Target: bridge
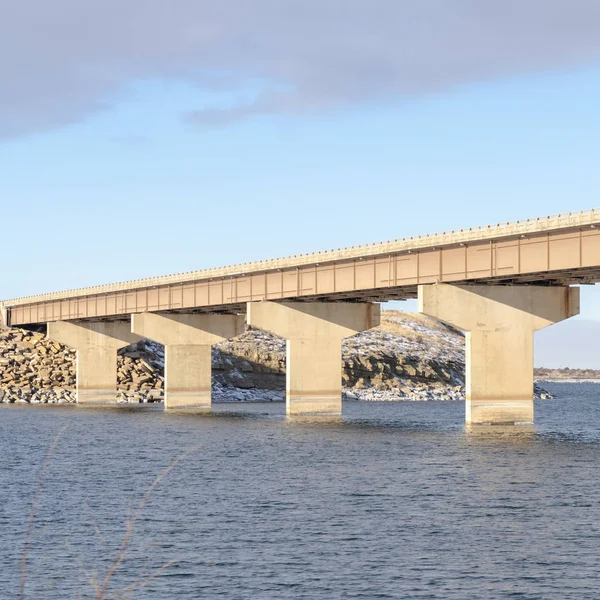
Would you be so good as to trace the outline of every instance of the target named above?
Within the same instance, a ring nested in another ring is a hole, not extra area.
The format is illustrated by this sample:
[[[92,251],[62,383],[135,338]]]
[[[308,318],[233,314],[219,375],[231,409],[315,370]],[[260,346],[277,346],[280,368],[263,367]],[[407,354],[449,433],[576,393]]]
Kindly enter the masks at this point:
[[[594,209],[263,261],[1,301],[2,318],[8,326],[45,329],[50,337],[77,350],[77,402],[84,403],[113,402],[116,396],[116,350],[145,337],[165,345],[165,408],[211,408],[211,345],[240,334],[245,322],[287,338],[287,414],[341,414],[341,339],[379,324],[379,302],[419,297],[419,311],[464,329],[467,341],[466,382],[467,423],[528,423],[533,421],[533,332],[579,313],[579,285],[600,282],[600,209]]]

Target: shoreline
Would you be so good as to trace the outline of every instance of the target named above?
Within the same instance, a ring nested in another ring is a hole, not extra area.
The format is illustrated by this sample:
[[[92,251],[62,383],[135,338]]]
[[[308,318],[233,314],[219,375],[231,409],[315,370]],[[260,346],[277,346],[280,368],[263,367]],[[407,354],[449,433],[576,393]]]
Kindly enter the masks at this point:
[[[465,401],[464,388],[456,389],[449,393],[445,390],[433,387],[422,389],[419,395],[409,396],[386,390],[366,389],[344,389],[342,395],[342,401],[359,402],[440,402]],[[218,386],[213,391],[212,404],[263,403],[286,403],[285,390],[260,389],[256,388],[248,389]],[[59,390],[56,398],[43,400],[37,397],[23,397],[7,402],[0,392],[0,405],[76,405],[74,390]],[[122,406],[144,404],[152,404],[159,405],[164,404],[164,398],[153,393],[160,391],[152,389],[145,394],[140,392],[128,393],[122,390],[118,392],[114,402],[105,403],[107,405]],[[555,397],[542,388],[536,388],[535,400],[551,399]],[[600,383],[600,379],[594,382]]]
[[[534,382],[543,384],[544,383],[591,383],[600,384],[600,378],[547,378],[542,379],[535,379]]]

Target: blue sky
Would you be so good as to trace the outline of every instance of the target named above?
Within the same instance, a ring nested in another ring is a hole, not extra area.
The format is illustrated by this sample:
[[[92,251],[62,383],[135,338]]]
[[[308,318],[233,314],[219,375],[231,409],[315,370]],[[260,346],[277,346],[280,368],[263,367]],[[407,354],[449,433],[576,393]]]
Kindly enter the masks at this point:
[[[295,84],[245,68],[250,75],[232,85],[208,85],[200,79],[166,73],[166,69],[129,69],[114,86],[106,85],[97,91],[93,107],[68,101],[95,86],[96,66],[67,88],[70,95],[50,107],[55,92],[48,83],[47,106],[41,89],[30,105],[18,98],[6,105],[15,115],[0,122],[0,195],[3,256],[0,298],[4,298],[169,273],[586,208],[600,206],[600,53],[590,52],[577,59],[495,69],[443,81],[443,85],[403,90],[376,84],[373,93],[357,93],[346,83],[335,88],[297,77]],[[294,85],[312,92],[276,108],[246,110],[257,103],[264,108],[264,88],[283,92]],[[600,294],[592,288],[582,290],[582,319],[600,320]],[[544,361],[569,360],[564,351]],[[3,78],[0,89],[10,90],[11,80]],[[69,105],[67,117],[56,108]],[[377,56],[368,67],[377,70]]]

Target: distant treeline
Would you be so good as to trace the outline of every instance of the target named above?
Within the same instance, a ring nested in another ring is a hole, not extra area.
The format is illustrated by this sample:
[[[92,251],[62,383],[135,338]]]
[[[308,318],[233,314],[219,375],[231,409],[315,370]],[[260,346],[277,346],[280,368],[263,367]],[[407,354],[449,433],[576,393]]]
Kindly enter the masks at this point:
[[[566,368],[555,369],[543,368],[538,368],[534,369],[534,376],[539,379],[600,379],[600,370],[592,369],[575,369],[566,367]]]

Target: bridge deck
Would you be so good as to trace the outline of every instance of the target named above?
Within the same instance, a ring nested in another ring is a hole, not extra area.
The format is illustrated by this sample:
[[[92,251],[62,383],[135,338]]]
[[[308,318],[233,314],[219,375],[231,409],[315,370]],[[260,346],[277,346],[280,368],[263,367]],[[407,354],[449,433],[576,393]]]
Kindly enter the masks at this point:
[[[263,300],[320,300],[338,301],[365,300],[380,301],[416,297],[417,285],[437,282],[502,284],[513,283],[560,284],[594,283],[600,281],[600,208],[578,212],[367,245],[187,273],[92,287],[4,301],[2,305],[10,325],[33,325],[57,320],[122,318],[131,313],[149,311],[192,312],[243,312],[245,302]]]

